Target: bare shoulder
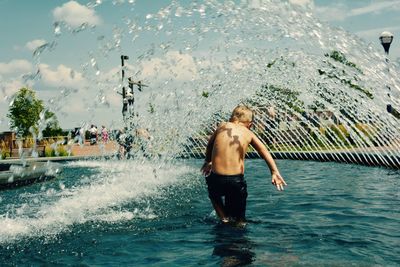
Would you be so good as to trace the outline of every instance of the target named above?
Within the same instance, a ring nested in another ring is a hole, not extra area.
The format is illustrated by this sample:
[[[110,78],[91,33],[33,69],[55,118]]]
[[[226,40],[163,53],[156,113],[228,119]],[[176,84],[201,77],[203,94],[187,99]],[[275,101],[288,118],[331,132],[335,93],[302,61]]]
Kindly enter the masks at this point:
[[[222,122],[218,124],[216,131],[218,131],[225,128],[227,126],[227,122]]]
[[[258,137],[251,131],[252,130],[246,129],[246,130],[246,136],[252,141],[256,138]]]
[[[253,145],[256,143],[262,143],[260,139],[259,139],[255,133],[250,130],[249,129],[249,134],[248,134],[250,141]]]
[[[223,127],[227,125],[227,122],[221,122],[220,124],[219,122],[218,128]]]

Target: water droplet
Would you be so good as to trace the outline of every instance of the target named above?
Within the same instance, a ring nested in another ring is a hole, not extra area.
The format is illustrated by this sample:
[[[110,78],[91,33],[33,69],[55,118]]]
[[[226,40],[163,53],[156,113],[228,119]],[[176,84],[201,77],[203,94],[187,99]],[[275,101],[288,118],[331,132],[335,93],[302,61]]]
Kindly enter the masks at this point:
[[[59,183],[59,187],[62,191],[63,190],[65,189],[65,185],[61,182]]]
[[[113,3],[113,5],[120,5],[124,3],[126,1],[124,0],[115,0],[111,3]]]
[[[97,63],[95,59],[93,58],[90,59],[90,60],[92,67],[95,67]]]
[[[46,50],[47,47],[48,49],[49,43],[46,43],[36,48],[33,53],[33,57],[37,57]]]
[[[201,17],[204,18],[206,14],[205,9],[207,8],[203,5],[202,4],[198,10],[198,12],[199,12]]]
[[[183,8],[179,6],[180,7],[177,7],[175,14],[176,17],[181,17],[184,10],[183,9]]]
[[[26,74],[22,76],[22,78],[24,81],[26,83],[30,81],[40,80],[41,78],[41,73],[39,68],[36,72],[37,73],[31,74]]]
[[[89,25],[86,21],[85,23],[82,23],[79,27],[75,28],[72,32],[75,34],[85,30]]]
[[[60,36],[61,34],[61,27],[59,22],[55,22],[54,25],[54,32],[55,36]]]

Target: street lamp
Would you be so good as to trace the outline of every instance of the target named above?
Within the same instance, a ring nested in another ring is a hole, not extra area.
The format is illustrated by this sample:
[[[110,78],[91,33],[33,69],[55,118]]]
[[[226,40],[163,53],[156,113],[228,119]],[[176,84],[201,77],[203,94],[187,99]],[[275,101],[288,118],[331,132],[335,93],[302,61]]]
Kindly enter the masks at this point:
[[[387,31],[383,31],[385,32],[382,32],[379,38],[384,49],[386,54],[388,55],[389,53],[389,49],[391,44],[393,40],[393,34]]]
[[[125,121],[126,115],[127,110],[128,112],[128,105],[126,97],[126,90],[124,84],[124,78],[125,74],[124,65],[124,61],[129,59],[129,57],[125,55],[121,55],[121,69],[122,77],[121,81],[122,89],[122,99],[123,101],[122,114]]]
[[[387,56],[386,58],[387,68],[388,73],[390,74],[389,59],[388,57],[389,53],[390,46],[393,40],[393,35],[391,32],[385,31],[383,32],[382,32],[379,38],[380,41],[384,49]],[[391,104],[387,104],[387,106],[386,108],[388,113],[392,114],[395,117],[399,119],[400,119],[400,112],[395,109]],[[389,100],[390,98],[391,100],[391,88],[389,85],[385,85],[389,92],[388,93]]]
[[[124,70],[124,60],[128,60],[129,58],[129,57],[125,55],[121,55],[121,59],[122,73],[122,84],[123,82],[125,73]]]

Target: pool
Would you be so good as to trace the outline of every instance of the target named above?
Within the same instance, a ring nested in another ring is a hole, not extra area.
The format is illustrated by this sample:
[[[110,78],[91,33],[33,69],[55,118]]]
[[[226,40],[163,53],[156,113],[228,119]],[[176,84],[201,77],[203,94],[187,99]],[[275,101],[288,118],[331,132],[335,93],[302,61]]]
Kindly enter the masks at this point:
[[[167,164],[144,162],[104,162],[86,161],[67,163],[59,179],[17,189],[1,191],[0,200],[0,262],[4,265],[63,265],[102,266],[120,265],[125,266],[191,266],[195,265],[216,266],[230,266],[250,264],[256,266],[396,266],[400,265],[400,193],[399,188],[400,172],[388,169],[333,163],[282,160],[277,162],[288,184],[285,192],[278,192],[271,186],[265,162],[258,160],[247,160],[246,173],[249,194],[247,213],[249,222],[245,228],[236,228],[218,224],[208,199],[204,182],[199,171],[201,160],[189,160]]]

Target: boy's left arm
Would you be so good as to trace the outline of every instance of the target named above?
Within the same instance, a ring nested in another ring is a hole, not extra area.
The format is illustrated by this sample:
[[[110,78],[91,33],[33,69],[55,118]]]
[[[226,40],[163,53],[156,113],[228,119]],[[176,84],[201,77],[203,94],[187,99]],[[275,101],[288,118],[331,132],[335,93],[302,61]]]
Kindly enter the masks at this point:
[[[287,185],[285,181],[282,176],[281,176],[274,160],[264,144],[261,141],[253,132],[252,135],[252,139],[251,144],[266,162],[271,172],[272,183],[279,191],[283,191],[283,186]]]

